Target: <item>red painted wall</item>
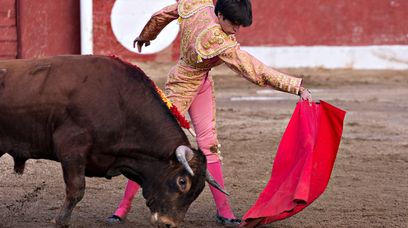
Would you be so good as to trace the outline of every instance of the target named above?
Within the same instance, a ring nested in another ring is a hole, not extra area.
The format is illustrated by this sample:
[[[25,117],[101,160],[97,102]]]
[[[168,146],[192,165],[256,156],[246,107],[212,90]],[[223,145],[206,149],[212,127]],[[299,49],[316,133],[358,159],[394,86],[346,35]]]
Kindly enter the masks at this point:
[[[408,45],[408,0],[329,0],[252,0],[253,10],[253,26],[241,29],[238,39],[242,46],[292,46],[303,45],[307,46],[326,45],[344,46],[377,45]],[[114,37],[110,24],[110,13],[115,0],[94,0],[94,53],[99,54],[115,54],[127,59],[138,60],[150,60],[167,61],[177,59],[179,52],[178,39],[170,47],[159,53],[151,55],[139,55],[126,50]]]
[[[254,22],[251,27],[241,29],[238,39],[243,46],[290,46],[303,45],[307,46],[322,45],[345,45],[349,46],[364,45],[408,45],[408,0],[355,0],[351,1],[337,0],[252,0],[253,8]],[[62,54],[80,54],[80,31],[79,0],[0,0],[0,58],[28,58]],[[120,45],[114,36],[110,24],[110,13],[115,0],[94,0],[94,54],[116,54],[126,59],[168,61],[178,59],[179,39],[172,45],[160,53],[149,55],[140,55],[130,52]]]
[[[0,59],[11,59],[16,58],[17,54],[17,40],[16,23],[15,0],[0,0]]]
[[[47,56],[66,54],[80,54],[80,15],[79,0],[21,0],[17,0],[18,24],[18,58],[35,58]]]
[[[303,45],[307,46],[318,45],[346,45],[350,46],[363,45],[379,45],[408,44],[408,0],[402,0],[293,0],[253,0],[253,25],[249,28],[242,29],[238,37],[241,44],[247,46],[256,46],[260,45],[273,46],[290,46]]]

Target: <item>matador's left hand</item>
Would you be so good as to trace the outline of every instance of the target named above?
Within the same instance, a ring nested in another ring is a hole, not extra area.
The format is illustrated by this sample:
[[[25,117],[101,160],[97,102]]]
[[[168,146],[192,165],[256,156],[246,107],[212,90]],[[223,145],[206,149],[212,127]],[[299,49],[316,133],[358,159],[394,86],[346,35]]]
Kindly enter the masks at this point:
[[[143,45],[146,47],[150,45],[150,41],[144,40],[143,40],[139,37],[137,37],[133,42],[133,46],[135,49],[137,45],[138,52],[141,53]]]

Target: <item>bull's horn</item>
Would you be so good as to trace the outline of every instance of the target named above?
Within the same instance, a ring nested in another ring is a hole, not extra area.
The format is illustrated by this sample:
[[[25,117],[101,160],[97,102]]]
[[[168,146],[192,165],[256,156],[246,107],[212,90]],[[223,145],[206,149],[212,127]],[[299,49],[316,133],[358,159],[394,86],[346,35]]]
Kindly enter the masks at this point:
[[[206,174],[206,180],[209,184],[217,189],[223,193],[229,196],[230,194],[226,191],[217,183],[207,169]]]
[[[194,173],[190,166],[189,167],[188,161],[189,161],[193,158],[194,154],[192,150],[189,147],[182,145],[176,149],[176,156],[178,160],[183,166],[186,170],[191,176],[194,176]]]

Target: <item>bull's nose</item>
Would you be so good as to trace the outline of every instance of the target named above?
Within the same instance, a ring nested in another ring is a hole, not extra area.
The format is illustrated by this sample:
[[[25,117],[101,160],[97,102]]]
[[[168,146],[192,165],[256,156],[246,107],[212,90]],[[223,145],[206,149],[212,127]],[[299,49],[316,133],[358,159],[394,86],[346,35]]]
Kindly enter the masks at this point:
[[[156,226],[160,228],[177,228],[177,224],[170,218],[167,216],[161,216],[156,212],[157,213],[152,214],[151,219],[151,223]]]
[[[156,224],[158,221],[158,213],[157,212],[153,214],[152,214],[151,218],[151,222],[152,224]]]
[[[159,220],[158,227],[163,228],[177,228],[177,225],[172,221],[170,221],[165,219],[159,218]]]

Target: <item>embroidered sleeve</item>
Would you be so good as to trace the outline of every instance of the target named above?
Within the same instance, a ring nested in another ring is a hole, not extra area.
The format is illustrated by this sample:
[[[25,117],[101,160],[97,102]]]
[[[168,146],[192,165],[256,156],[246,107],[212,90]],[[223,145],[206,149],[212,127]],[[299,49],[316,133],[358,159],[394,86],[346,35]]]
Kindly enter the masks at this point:
[[[298,94],[302,79],[294,77],[288,75],[277,71],[267,66],[248,53],[240,49],[239,45],[236,45],[235,47],[227,49],[219,55],[219,58],[222,59],[227,66],[250,81],[260,86],[269,86],[275,89],[286,92],[294,94]]]
[[[159,11],[155,13],[147,23],[143,29],[139,36],[142,40],[149,41],[154,40],[161,31],[166,26],[172,21],[178,18],[179,17],[177,9],[177,3],[174,4],[166,7]]]

